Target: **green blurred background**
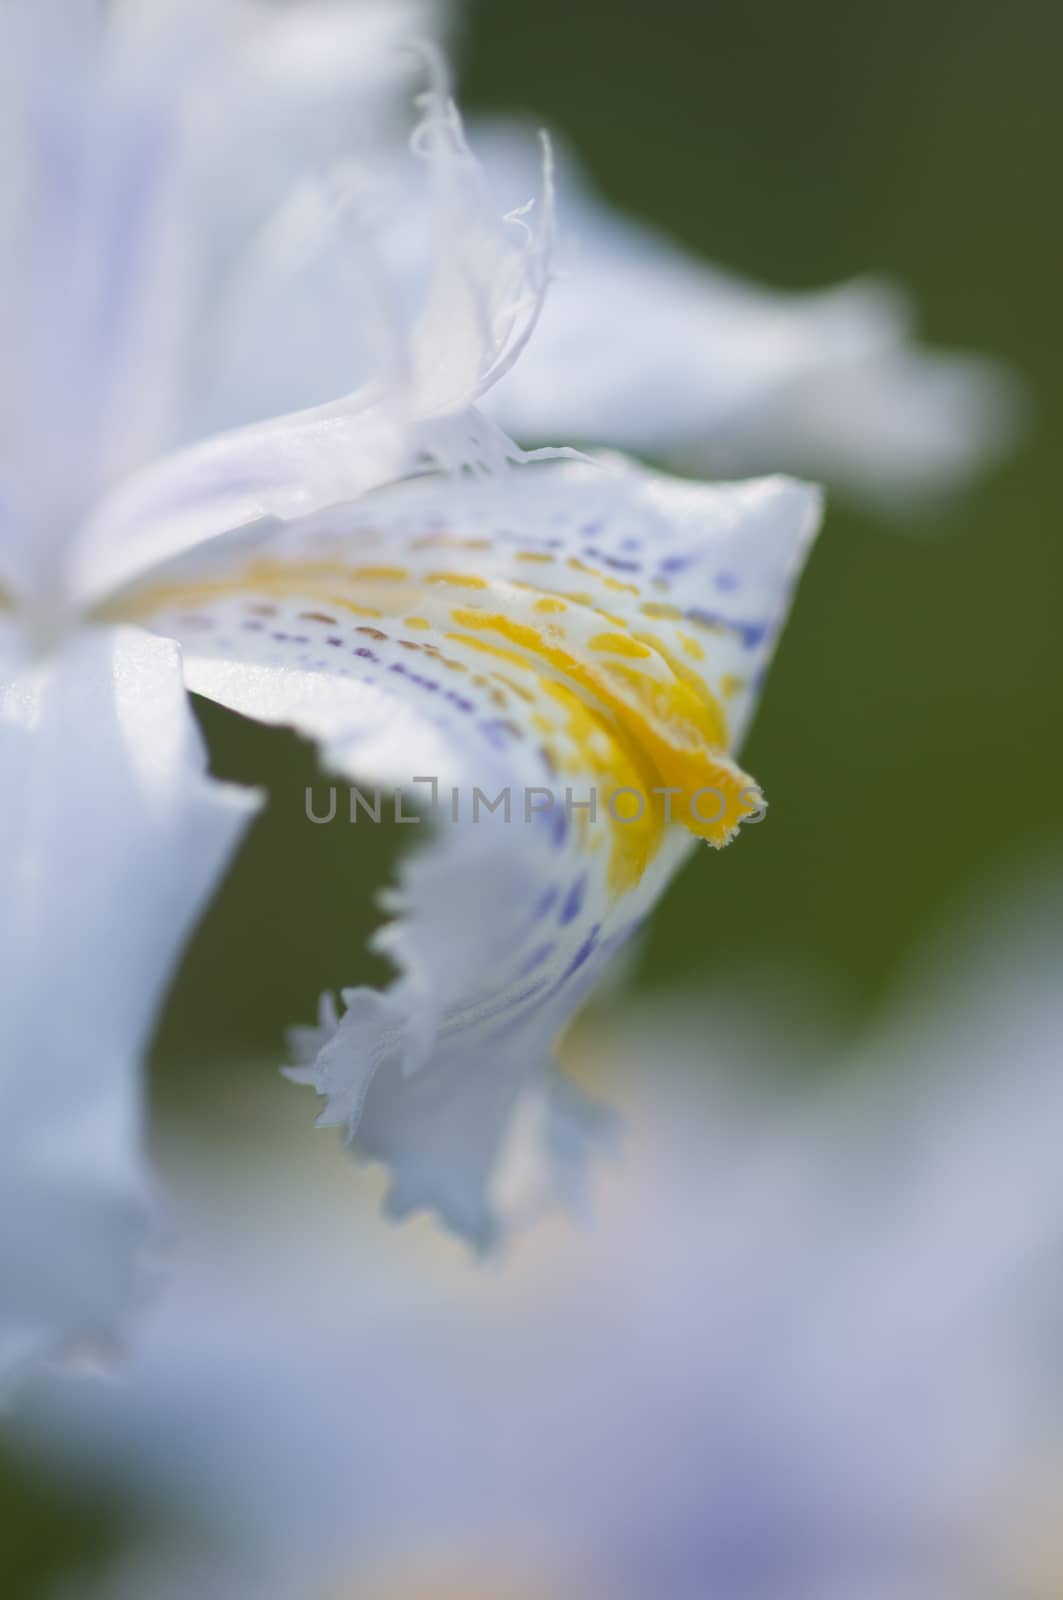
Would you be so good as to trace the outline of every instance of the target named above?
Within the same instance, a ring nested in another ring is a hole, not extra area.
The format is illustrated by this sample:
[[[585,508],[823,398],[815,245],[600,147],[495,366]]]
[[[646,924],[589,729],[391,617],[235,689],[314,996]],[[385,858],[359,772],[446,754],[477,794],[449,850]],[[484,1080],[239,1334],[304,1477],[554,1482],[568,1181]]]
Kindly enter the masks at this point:
[[[867,271],[892,276],[916,296],[926,339],[1003,357],[1029,380],[1034,408],[1030,431],[1016,456],[942,515],[897,526],[832,505],[745,757],[773,802],[769,821],[722,855],[700,851],[656,917],[633,981],[644,989],[681,984],[692,991],[769,965],[800,1029],[806,975],[821,981],[848,1025],[858,1026],[887,995],[918,940],[1007,860],[1029,856],[1063,835],[1059,619],[1063,578],[1058,460],[1063,388],[1059,381],[1063,8],[1054,0],[855,3],[851,0],[772,0],[724,6],[688,0],[483,0],[465,7],[459,85],[465,110],[526,111],[569,138],[608,197],[710,258],[776,286],[814,287]],[[365,953],[375,887],[388,880],[398,842],[386,829],[307,828],[302,789],[315,778],[311,754],[293,737],[251,728],[213,709],[202,713],[218,771],[267,783],[274,798],[189,954],[170,1001],[156,1050],[156,1094],[162,1108],[205,1118],[225,1060],[277,1061],[286,1023],[311,1016],[320,990],[383,975]],[[100,1554],[114,1529],[108,1512],[56,1500],[0,1460],[0,1594],[32,1600],[56,1566]]]

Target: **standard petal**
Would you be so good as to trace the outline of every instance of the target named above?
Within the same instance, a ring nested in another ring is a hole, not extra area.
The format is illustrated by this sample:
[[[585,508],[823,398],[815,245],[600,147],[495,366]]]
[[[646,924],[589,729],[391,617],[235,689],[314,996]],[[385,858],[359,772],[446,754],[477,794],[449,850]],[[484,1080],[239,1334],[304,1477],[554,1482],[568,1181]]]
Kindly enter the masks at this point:
[[[194,77],[192,52],[166,48],[156,29],[152,54],[141,56],[132,72],[118,47],[114,14],[91,0],[42,0],[40,5],[5,4],[0,10],[0,337],[6,359],[0,390],[0,453],[20,516],[18,586],[55,596],[63,551],[92,502],[121,476],[167,446],[183,379],[192,301],[192,264],[200,232],[183,213],[184,98]],[[215,31],[228,32],[219,15]]]
[[[97,508],[72,551],[74,596],[89,602],[150,567],[219,534],[267,517],[291,519],[353,498],[430,463],[452,470],[497,468],[522,455],[509,438],[476,409],[476,402],[509,369],[534,329],[546,292],[552,241],[550,162],[544,157],[542,221],[534,228],[528,218],[530,202],[503,217],[497,212],[465,141],[460,120],[441,80],[423,97],[424,111],[407,165],[374,177],[386,192],[374,204],[385,220],[374,224],[364,186],[351,176],[347,198],[334,204],[351,213],[341,234],[350,289],[349,318],[357,327],[366,360],[351,376],[362,386],[317,406],[227,432],[170,455],[132,476]],[[258,333],[259,343],[290,318],[275,304]],[[305,305],[305,289],[287,309],[294,315]]]
[[[326,175],[358,169],[367,176],[392,163],[408,132],[415,89],[424,64],[411,45],[437,36],[440,7],[427,0],[304,0],[295,10],[264,0],[160,0],[148,10],[137,0],[124,0],[110,9],[118,44],[135,75],[151,80],[180,128],[184,145],[183,230],[194,243],[192,268],[199,312],[185,353],[188,380],[180,443],[309,406],[357,386],[372,346],[352,306],[360,266],[360,242],[315,214],[314,199],[326,202],[336,188]]]
[[[84,604],[143,570],[229,530],[268,517],[292,518],[357,494],[400,473],[410,464],[409,442],[400,418],[368,393],[340,408],[328,407],[234,431],[166,456],[131,477],[104,500],[83,530],[71,553],[72,588]]]
[[[327,301],[320,273],[275,260],[267,245],[294,194],[340,164],[364,163],[365,189],[403,146],[422,62],[408,45],[434,29],[434,8],[425,0],[311,0],[294,15],[266,0],[119,0],[105,8],[90,0],[45,0],[29,6],[0,3],[0,343],[5,355],[5,382],[0,385],[0,464],[17,494],[21,515],[20,586],[56,593],[58,560],[93,504],[160,454],[213,434],[349,394],[370,377],[379,309],[357,293],[366,241],[337,235],[329,263],[343,298]],[[281,290],[263,303],[258,291],[272,274]],[[158,493],[144,514],[160,515]]]
[[[202,747],[186,701],[176,647],[138,630],[95,630],[76,638],[48,663],[9,660],[0,677],[0,905],[0,1251],[0,1383],[27,1360],[53,1357],[80,1343],[111,1344],[142,1291],[158,1217],[142,1149],[141,1061],[157,1008],[180,950],[257,803],[254,795],[208,780]]]
[[[189,687],[256,719],[294,726],[315,739],[330,770],[427,802],[439,837],[410,860],[379,943],[400,972],[388,991],[348,991],[344,1015],[301,1037],[301,1075],[329,1098],[325,1114],[393,1166],[395,1209],[432,1204],[458,1229],[484,1243],[495,1229],[489,1179],[514,1108],[529,1091],[548,1097],[543,1126],[553,1156],[581,1145],[583,1120],[552,1079],[551,1047],[559,1031],[660,894],[695,835],[723,845],[762,804],[758,788],[733,764],[820,508],[815,490],[783,479],[709,488],[613,465],[533,465],[478,481],[422,478],[296,525],[248,533],[176,564],[162,580],[126,594],[117,610],[183,642]]]
[[[558,178],[560,230],[568,245],[535,338],[522,361],[486,401],[490,414],[524,444],[553,440],[600,441],[682,462],[689,471],[742,474],[770,469],[808,473],[856,494],[896,501],[955,488],[978,467],[1011,447],[1023,409],[1018,382],[995,362],[925,353],[913,342],[911,307],[890,284],[858,280],[809,294],[768,290],[692,257],[654,230],[611,211],[594,195],[572,159],[562,159]],[[475,129],[474,142],[502,203],[524,192],[531,178],[527,131],[502,123]]]

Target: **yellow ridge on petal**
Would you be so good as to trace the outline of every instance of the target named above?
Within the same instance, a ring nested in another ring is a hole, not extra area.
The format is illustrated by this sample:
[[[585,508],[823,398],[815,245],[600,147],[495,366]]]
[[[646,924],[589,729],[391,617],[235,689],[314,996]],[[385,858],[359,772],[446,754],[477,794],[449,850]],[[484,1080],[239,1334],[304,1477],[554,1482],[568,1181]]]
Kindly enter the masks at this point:
[[[728,756],[728,724],[721,704],[695,666],[706,654],[698,639],[677,630],[672,634],[686,661],[657,634],[595,604],[591,594],[566,592],[562,583],[523,583],[461,571],[327,559],[256,559],[238,570],[142,590],[110,608],[110,615],[148,622],[165,612],[191,613],[227,598],[253,604],[263,599],[294,600],[400,624],[483,658],[493,701],[503,707],[507,691],[538,707],[532,723],[544,739],[543,753],[560,776],[572,778],[572,799],[585,799],[576,780],[593,787],[611,839],[609,886],[618,893],[636,884],[672,822],[718,847],[732,839],[742,820],[763,805],[759,790]],[[571,557],[563,568],[592,577],[613,594],[641,594],[638,588]],[[665,624],[675,620],[677,608],[648,600],[637,607],[640,619]],[[468,671],[466,663],[425,640],[423,647],[446,667]],[[511,559],[545,567],[556,558],[535,551],[514,551]],[[456,589],[487,597],[453,607],[444,591]],[[575,826],[587,832],[587,812],[573,811]],[[720,693],[733,694],[737,680],[724,678]],[[440,540],[418,542],[439,557]],[[328,614],[308,612],[301,615],[327,622]]]

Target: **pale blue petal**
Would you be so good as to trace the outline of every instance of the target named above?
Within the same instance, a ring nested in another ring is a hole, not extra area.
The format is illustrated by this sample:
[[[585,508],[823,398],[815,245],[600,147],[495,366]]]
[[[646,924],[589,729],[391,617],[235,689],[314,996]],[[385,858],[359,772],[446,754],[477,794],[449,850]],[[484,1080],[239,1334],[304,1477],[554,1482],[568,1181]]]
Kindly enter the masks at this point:
[[[525,466],[477,481],[425,477],[288,526],[262,528],[188,556],[125,595],[118,610],[182,641],[189,687],[255,719],[293,726],[317,742],[326,768],[367,786],[405,790],[407,812],[437,784],[434,843],[409,857],[378,943],[400,972],[386,992],[346,991],[344,1014],[301,1036],[298,1075],[326,1097],[325,1121],[338,1124],[393,1171],[393,1210],[432,1205],[466,1236],[487,1245],[499,1224],[491,1180],[512,1118],[524,1097],[545,1098],[544,1157],[555,1169],[594,1137],[595,1116],[558,1092],[552,1069],[552,1043],[652,908],[698,834],[721,846],[758,802],[759,791],[731,759],[747,728],[820,508],[815,490],[784,479],[714,487],[671,480],[617,463]],[[633,790],[633,823],[609,814],[617,788]],[[486,811],[505,790],[511,810]]]
[[[55,1357],[79,1345],[109,1345],[118,1339],[148,1280],[147,1255],[159,1232],[158,1210],[142,1148],[143,1058],[155,1018],[180,952],[257,803],[254,795],[216,783],[205,776],[205,754],[187,704],[176,647],[135,630],[92,630],[70,642],[47,662],[17,657],[11,628],[4,633],[10,655],[0,674],[0,1024],[0,1379],[32,1359]]]

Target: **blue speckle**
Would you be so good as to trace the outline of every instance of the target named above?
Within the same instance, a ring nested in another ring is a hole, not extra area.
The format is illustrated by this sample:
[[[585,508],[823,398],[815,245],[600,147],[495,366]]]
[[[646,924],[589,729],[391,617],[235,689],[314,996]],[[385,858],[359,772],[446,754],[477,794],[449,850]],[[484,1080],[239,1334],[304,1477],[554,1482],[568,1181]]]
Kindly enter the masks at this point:
[[[566,925],[574,920],[579,914],[583,905],[587,883],[587,877],[583,874],[570,889],[560,913],[560,921],[562,925]]]
[[[557,885],[552,885],[546,891],[540,900],[535,911],[535,919],[540,919],[549,914],[556,902],[559,894],[559,889]]]
[[[739,634],[744,648],[750,650],[757,648],[764,642],[769,632],[767,624],[760,622],[750,622],[728,617],[699,608],[692,608],[685,614],[692,620],[710,627],[723,627]]]
[[[480,724],[480,729],[494,748],[504,749],[512,739],[519,736],[514,729],[512,724],[505,719],[498,718],[485,721]]]
[[[545,943],[537,948],[520,970],[519,976],[523,978],[541,966],[549,957],[555,947],[553,943]]]
[[[505,1011],[512,1012],[525,1005],[531,1000],[539,995],[548,981],[544,978],[537,981],[512,998],[505,1007]]]
[[[561,981],[565,982],[574,975],[589,958],[595,949],[600,929],[600,925],[595,925],[571,961]]]
[[[587,545],[582,552],[586,558],[600,562],[604,565],[620,571],[636,573],[642,571],[642,563],[638,561],[615,556],[603,550],[597,546]],[[625,548],[631,547],[631,541],[625,541]],[[634,547],[638,549],[638,541],[634,541]]]

